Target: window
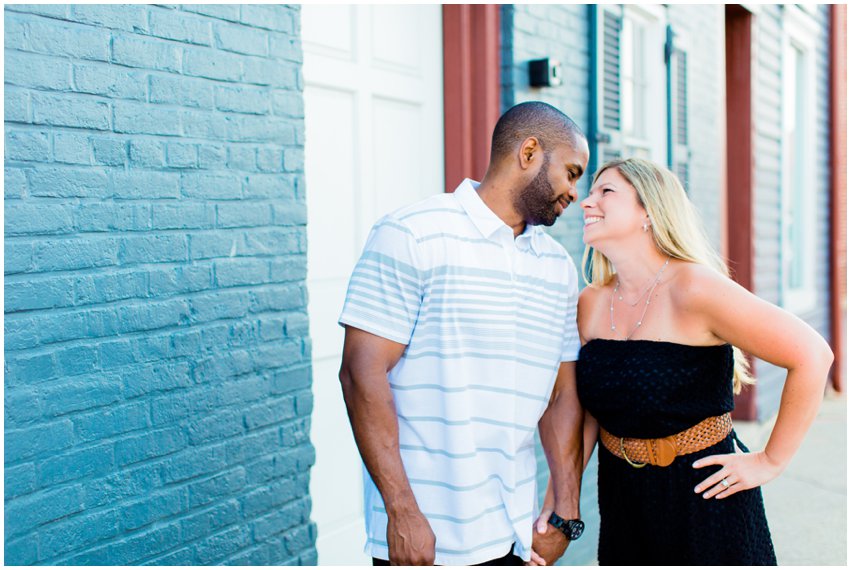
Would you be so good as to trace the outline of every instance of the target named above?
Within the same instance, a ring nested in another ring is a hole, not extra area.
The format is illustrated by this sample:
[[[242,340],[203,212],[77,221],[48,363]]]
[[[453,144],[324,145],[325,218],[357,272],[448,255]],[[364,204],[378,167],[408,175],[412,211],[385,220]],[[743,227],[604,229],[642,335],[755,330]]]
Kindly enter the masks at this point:
[[[814,308],[817,298],[815,286],[815,231],[816,227],[814,197],[816,191],[812,155],[812,149],[816,143],[814,130],[815,92],[814,54],[816,37],[810,15],[793,6],[789,6],[784,17],[785,36],[783,48],[782,75],[783,94],[782,109],[782,176],[781,255],[782,301],[786,308],[798,314]]]

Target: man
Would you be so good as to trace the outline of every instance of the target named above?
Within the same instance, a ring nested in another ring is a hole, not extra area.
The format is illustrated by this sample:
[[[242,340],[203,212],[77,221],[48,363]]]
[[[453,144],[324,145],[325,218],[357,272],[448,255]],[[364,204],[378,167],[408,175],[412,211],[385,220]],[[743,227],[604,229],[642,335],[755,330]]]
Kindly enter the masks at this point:
[[[576,269],[566,252],[538,226],[550,226],[576,196],[576,184],[586,168],[589,154],[586,138],[571,119],[547,103],[527,102],[508,109],[494,128],[490,164],[481,185],[466,179],[453,193],[435,196],[387,215],[374,226],[352,276],[340,322],[346,329],[340,378],[353,431],[368,474],[365,478],[367,549],[376,564],[413,565],[515,565],[530,560],[536,504],[534,434],[537,423],[550,467],[555,499],[556,524],[574,532],[580,527],[578,506],[582,460],[582,414],[575,391],[574,366],[579,347],[576,317],[578,282]],[[550,528],[535,537],[535,551],[552,564],[569,544],[565,534]]]

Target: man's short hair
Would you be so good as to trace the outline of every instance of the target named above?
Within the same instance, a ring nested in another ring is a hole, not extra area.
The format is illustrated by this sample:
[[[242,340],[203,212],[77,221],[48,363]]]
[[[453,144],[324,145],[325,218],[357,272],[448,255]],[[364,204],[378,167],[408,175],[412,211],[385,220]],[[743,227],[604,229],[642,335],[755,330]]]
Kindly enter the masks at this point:
[[[531,101],[517,104],[506,111],[499,119],[494,129],[491,150],[491,162],[495,162],[514,152],[519,144],[528,137],[533,136],[537,138],[546,154],[551,152],[556,145],[565,144],[575,147],[580,139],[586,139],[585,135],[572,119],[552,105],[539,101]]]

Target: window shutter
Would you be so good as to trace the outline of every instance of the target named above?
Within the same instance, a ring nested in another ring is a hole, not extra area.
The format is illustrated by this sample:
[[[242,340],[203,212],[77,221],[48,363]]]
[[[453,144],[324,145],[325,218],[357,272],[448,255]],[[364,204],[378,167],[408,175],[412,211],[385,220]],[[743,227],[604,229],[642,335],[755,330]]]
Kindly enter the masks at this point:
[[[669,168],[677,175],[687,192],[689,191],[690,161],[688,107],[688,57],[686,51],[675,43],[675,35],[669,27],[666,51],[666,57],[668,66],[669,96],[668,100],[669,128],[668,138],[669,152]]]
[[[592,104],[596,106],[591,115],[594,120],[594,140],[592,144],[596,145],[596,152],[592,147],[592,158],[594,170],[607,161],[622,156],[621,119],[621,55],[622,5],[592,5],[592,24],[595,29],[594,61],[596,84],[592,86]]]

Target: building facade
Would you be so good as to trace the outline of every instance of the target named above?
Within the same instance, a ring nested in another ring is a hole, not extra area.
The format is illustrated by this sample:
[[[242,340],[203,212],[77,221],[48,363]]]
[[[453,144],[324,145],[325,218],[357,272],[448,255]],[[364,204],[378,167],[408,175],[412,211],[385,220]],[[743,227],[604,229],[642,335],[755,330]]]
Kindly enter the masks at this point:
[[[349,275],[372,223],[389,210],[485,174],[491,130],[501,111],[522,100],[546,100],[568,113],[588,135],[593,157],[579,194],[586,192],[593,169],[612,157],[640,154],[677,172],[702,215],[708,233],[743,286],[802,317],[830,341],[838,357],[831,381],[839,389],[844,382],[845,249],[845,7],[633,5],[266,6],[228,5],[149,6],[11,5],[5,7],[5,447],[6,562],[10,564],[365,564],[360,464],[336,378],[343,333],[336,324]],[[766,420],[777,411],[783,371],[756,361],[757,386],[736,401],[739,418]],[[582,506],[589,534],[570,548],[563,564],[592,564],[597,553],[594,461],[585,476]],[[580,266],[583,248],[580,216],[571,209],[550,230]],[[557,69],[551,86],[530,86],[529,62],[545,58]]]

